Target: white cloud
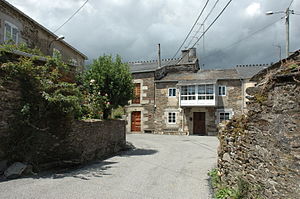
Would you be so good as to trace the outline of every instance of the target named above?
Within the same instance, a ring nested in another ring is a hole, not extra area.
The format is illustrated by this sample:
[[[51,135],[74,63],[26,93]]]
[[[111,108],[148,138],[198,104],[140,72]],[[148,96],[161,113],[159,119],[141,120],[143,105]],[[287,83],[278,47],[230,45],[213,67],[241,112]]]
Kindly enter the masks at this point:
[[[252,17],[258,15],[262,14],[261,13],[261,4],[256,2],[252,3],[246,8],[246,14]]]
[[[65,40],[92,59],[105,53],[120,54],[125,61],[146,60],[156,59],[156,44],[161,42],[163,59],[172,57],[190,29],[199,13],[207,0],[90,0],[78,14],[61,29],[56,33],[65,35]],[[262,13],[268,10],[285,10],[290,1],[274,0],[270,1],[260,0],[234,0],[218,20],[205,35],[205,56],[212,55],[207,58],[203,58],[202,39],[198,49],[201,63],[208,67],[219,67],[232,66],[236,64],[246,64],[271,62],[278,58],[278,49],[273,46],[274,44],[284,46],[284,21],[279,22],[248,39],[228,49],[225,47],[279,19],[281,15],[266,16]],[[86,0],[7,0],[25,13],[50,30],[55,30],[83,4]],[[297,50],[300,46],[300,29],[296,27],[298,16],[291,16],[291,50]],[[227,1],[219,1],[218,5],[204,27],[209,25],[225,5]],[[216,0],[210,1],[201,19],[200,24]],[[300,7],[300,1],[294,1],[292,9]]]

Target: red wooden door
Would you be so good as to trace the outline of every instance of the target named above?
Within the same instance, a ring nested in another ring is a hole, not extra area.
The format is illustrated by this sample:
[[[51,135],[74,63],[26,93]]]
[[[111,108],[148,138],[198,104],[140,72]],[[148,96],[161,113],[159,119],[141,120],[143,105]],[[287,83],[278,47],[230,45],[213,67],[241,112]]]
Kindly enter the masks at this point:
[[[131,113],[131,131],[133,132],[137,132],[141,131],[141,112],[139,111],[135,111]]]
[[[193,134],[202,135],[206,135],[205,117],[205,112],[194,112],[193,115]]]

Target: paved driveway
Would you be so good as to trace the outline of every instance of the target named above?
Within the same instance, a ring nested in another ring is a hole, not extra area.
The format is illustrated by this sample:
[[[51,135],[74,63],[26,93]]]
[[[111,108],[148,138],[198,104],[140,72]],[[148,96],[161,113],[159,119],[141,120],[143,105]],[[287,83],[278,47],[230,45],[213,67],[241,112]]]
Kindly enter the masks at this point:
[[[82,198],[86,199],[90,198],[107,199],[141,199],[145,198],[172,199],[206,199],[211,198],[208,182],[207,172],[215,166],[217,158],[216,151],[218,142],[216,137],[180,136],[154,135],[145,134],[143,135],[128,135],[127,140],[134,144],[137,149],[125,153],[108,159],[71,172],[58,174],[53,174],[34,179],[35,178],[24,178],[0,183],[0,198],[49,198],[53,199]]]

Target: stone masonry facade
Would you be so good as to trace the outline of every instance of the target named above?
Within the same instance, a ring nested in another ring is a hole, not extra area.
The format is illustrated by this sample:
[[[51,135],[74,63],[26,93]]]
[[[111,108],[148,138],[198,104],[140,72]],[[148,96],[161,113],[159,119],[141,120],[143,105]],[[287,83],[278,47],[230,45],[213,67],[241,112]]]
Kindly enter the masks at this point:
[[[15,43],[20,44],[24,43],[30,48],[36,48],[40,49],[43,54],[48,55],[53,55],[53,49],[59,50],[62,55],[62,59],[66,62],[76,66],[84,66],[84,60],[88,58],[83,54],[67,43],[63,41],[55,41],[57,38],[57,36],[22,12],[12,5],[6,1],[2,0],[0,3],[0,44],[7,42],[9,36],[6,35],[6,26],[13,28],[16,32],[16,38],[10,38],[12,39],[16,39]]]
[[[242,115],[246,110],[246,96],[245,89],[250,85],[254,84],[249,80],[251,76],[242,76],[236,68],[226,69],[204,70],[199,67],[198,60],[194,53],[188,53],[189,58],[182,58],[182,60],[163,60],[162,67],[158,67],[157,62],[149,62],[129,63],[133,77],[135,83],[141,84],[139,93],[140,99],[140,103],[129,103],[130,105],[126,107],[127,119],[127,124],[126,128],[127,132],[136,133],[174,134],[187,135],[198,134],[197,129],[202,129],[204,135],[216,135],[218,124],[225,120],[228,120],[235,115]],[[196,104],[202,102],[199,100],[202,91],[199,90],[201,86],[213,86],[211,100],[206,100],[208,103]],[[198,91],[190,91],[194,93],[190,95],[185,102],[191,104],[184,104],[182,96],[183,94],[182,87],[194,87],[191,89],[198,89]],[[250,72],[253,68],[251,66],[246,68],[240,68]],[[195,52],[195,49],[189,49],[190,52]],[[183,53],[187,54],[186,49]],[[201,116],[201,121],[198,120]],[[222,93],[219,93],[221,89]]]
[[[271,198],[276,199],[289,198],[293,199],[300,198],[300,129],[300,80],[299,51],[297,51],[298,57],[294,56],[292,58],[284,60],[275,64],[256,77],[258,83],[256,87],[247,89],[247,93],[250,95],[249,99],[248,112],[245,117],[236,118],[220,129],[219,136],[220,142],[218,166],[221,181],[231,187],[235,187],[242,190],[245,198]],[[240,187],[242,180],[247,186]]]

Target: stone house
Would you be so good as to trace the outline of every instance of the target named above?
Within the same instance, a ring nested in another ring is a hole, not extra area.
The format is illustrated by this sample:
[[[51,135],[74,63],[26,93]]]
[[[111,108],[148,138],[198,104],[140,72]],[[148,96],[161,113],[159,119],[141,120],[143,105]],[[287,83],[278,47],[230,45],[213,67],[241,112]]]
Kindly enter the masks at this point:
[[[30,48],[36,48],[40,49],[43,54],[48,55],[52,55],[56,51],[61,53],[63,60],[71,65],[78,66],[83,66],[87,56],[82,53],[63,40],[58,40],[59,37],[40,24],[6,1],[5,0],[1,0],[0,5],[0,44],[11,43],[17,44],[24,43]]]
[[[127,132],[138,133],[172,134],[193,135],[215,135],[217,131],[217,125],[225,120],[229,120],[234,115],[240,115],[245,113],[247,100],[245,91],[247,87],[253,86],[256,83],[249,79],[267,65],[245,65],[227,69],[204,70],[200,68],[199,61],[196,55],[196,48],[186,50],[182,50],[182,57],[179,59],[166,59],[161,61],[161,68],[157,61],[135,62],[129,62],[135,85],[135,97],[126,108],[127,118]]]

